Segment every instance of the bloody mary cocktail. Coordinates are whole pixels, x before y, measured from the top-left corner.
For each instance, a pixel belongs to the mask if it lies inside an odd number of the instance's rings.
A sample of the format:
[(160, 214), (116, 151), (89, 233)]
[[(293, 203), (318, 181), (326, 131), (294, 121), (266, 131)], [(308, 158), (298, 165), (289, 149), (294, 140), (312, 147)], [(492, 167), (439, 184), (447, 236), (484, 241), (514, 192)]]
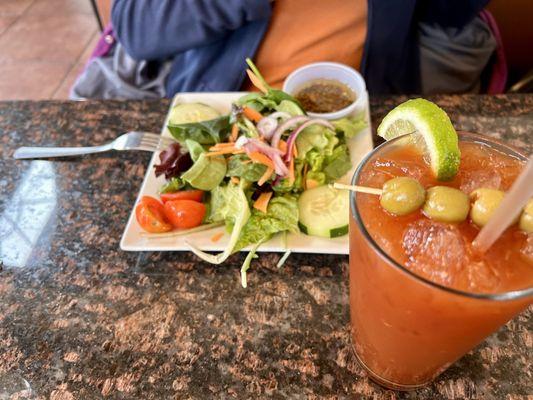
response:
[[(510, 227), (486, 253), (480, 256), (470, 245), (480, 229), (469, 219), (457, 224), (439, 222), (429, 219), (419, 210), (402, 216), (392, 215), (381, 207), (379, 196), (352, 192), (350, 227), (350, 302), (353, 343), (358, 358), (374, 380), (386, 386), (397, 389), (408, 389), (426, 384), (459, 358), (529, 305), (533, 298), (533, 235), (520, 231), (516, 225)], [(464, 133), (460, 135), (461, 162), (458, 174), (449, 182), (437, 181), (431, 172), (423, 149), (403, 138), (392, 140), (374, 150), (360, 166), (352, 184), (380, 188), (389, 179), (400, 176), (414, 177), (426, 188), (437, 185), (454, 187), (468, 194), (481, 187), (508, 190), (524, 166), (524, 156), (501, 144), (482, 136)]]

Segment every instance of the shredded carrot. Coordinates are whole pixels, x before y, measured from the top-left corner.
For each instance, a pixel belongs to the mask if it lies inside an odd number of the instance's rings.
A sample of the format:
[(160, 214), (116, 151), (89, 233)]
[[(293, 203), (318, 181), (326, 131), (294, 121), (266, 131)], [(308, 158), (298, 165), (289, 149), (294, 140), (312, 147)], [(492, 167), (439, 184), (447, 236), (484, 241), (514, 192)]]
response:
[(254, 162), (259, 163), (265, 165), (270, 168), (274, 169), (274, 164), (272, 160), (267, 156), (261, 153), (256, 151), (257, 152), (252, 152), (248, 154), (248, 157)]
[(243, 113), (245, 117), (254, 122), (259, 122), (263, 117), (259, 112), (252, 108), (251, 107), (243, 106)]
[(232, 154), (240, 154), (244, 153), (244, 150), (234, 149), (236, 148), (229, 148), (218, 151), (212, 151), (207, 153), (203, 153), (205, 154), (205, 157), (209, 157), (221, 155)]
[(236, 185), (238, 185), (240, 181), (238, 177), (233, 176), (233, 177), (230, 178), (231, 182)]
[(227, 147), (219, 148), (213, 147), (209, 149), (211, 153), (212, 152), (220, 152), (231, 153), (236, 150), (238, 150), (233, 146), (231, 147)]
[(283, 141), (285, 140), (280, 140), (278, 144), (278, 149), (281, 150), (285, 155), (287, 152), (287, 142)]
[(210, 148), (210, 150), (214, 149), (218, 149), (228, 147), (232, 147), (236, 144), (232, 143), (218, 143), (216, 144)]
[(237, 139), (239, 131), (238, 125), (237, 124), (233, 124), (231, 131), (230, 140), (231, 142), (235, 142)]
[(258, 77), (249, 69), (246, 70), (249, 78), (255, 87), (259, 89), (261, 92), (266, 93), (268, 92), (264, 85)]
[(271, 192), (263, 192), (265, 193), (261, 193), (257, 200), (254, 202), (253, 207), (258, 210), (261, 211), (266, 214), (268, 205), (273, 193)]
[(274, 172), (274, 169), (272, 168), (267, 168), (267, 169), (261, 178), (259, 179), (258, 184), (260, 186), (261, 186), (271, 177)]
[(211, 241), (213, 242), (217, 242), (224, 236), (224, 232), (219, 232), (215, 234), (211, 237)]
[(252, 162), (252, 160), (248, 159), (249, 160), (245, 160), (240, 163), (244, 164), (248, 164)]
[(289, 184), (291, 185), (293, 184), (295, 180), (294, 165), (294, 157), (292, 157), (289, 166)]
[(298, 153), (296, 145), (296, 144), (294, 141), (292, 148), (293, 153), (293, 157), (298, 157)]

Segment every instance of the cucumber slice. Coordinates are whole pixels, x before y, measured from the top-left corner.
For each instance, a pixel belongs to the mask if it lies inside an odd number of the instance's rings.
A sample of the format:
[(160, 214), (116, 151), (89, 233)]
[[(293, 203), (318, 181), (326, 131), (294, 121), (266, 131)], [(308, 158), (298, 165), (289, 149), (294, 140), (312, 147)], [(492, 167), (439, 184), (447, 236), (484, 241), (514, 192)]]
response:
[(215, 119), (220, 117), (220, 113), (210, 106), (200, 103), (183, 103), (177, 105), (171, 109), (169, 117), (169, 122), (175, 125), (205, 121)]
[(322, 237), (332, 238), (344, 235), (348, 233), (349, 218), (349, 192), (344, 190), (337, 190), (327, 185), (323, 185), (303, 192), (298, 201), (299, 213), (299, 222), (300, 230), (305, 234)]

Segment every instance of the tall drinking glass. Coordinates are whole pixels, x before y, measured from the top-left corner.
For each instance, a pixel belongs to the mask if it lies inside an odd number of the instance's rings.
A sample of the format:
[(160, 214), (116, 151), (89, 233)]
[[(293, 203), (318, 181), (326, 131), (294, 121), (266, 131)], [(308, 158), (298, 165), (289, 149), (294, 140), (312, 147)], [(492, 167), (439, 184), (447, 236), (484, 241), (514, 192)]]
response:
[[(401, 390), (408, 390), (427, 384), (458, 359), (532, 303), (533, 296), (533, 286), (501, 293), (481, 293), (458, 290), (431, 281), (413, 272), (404, 265), (397, 262), (376, 242), (368, 231), (362, 218), (358, 197), (370, 195), (352, 193), (350, 201), (351, 207), (350, 230), (350, 308), (353, 344), (358, 359), (373, 380), (389, 388)], [(353, 178), (353, 185), (360, 185), (362, 175), (371, 173), (375, 160), (395, 146), (401, 146), (403, 138), (387, 142), (373, 150), (360, 165)], [(510, 157), (526, 160), (525, 156), (498, 142), (482, 136), (462, 133), (459, 141), (467, 141), (488, 146)]]

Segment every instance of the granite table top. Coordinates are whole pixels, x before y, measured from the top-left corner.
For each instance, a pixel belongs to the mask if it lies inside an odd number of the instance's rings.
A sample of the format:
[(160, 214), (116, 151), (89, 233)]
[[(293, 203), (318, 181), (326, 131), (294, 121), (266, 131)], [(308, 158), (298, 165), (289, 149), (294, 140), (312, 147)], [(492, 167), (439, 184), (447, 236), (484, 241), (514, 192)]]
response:
[[(348, 256), (292, 255), (282, 269), (275, 268), (278, 254), (262, 254), (249, 273), (249, 288), (240, 287), (238, 269), (244, 257), (237, 254), (222, 266), (210, 266), (189, 253), (127, 253), (119, 250), (119, 241), (149, 162), (149, 154), (140, 152), (102, 154), (75, 159), (14, 161), (11, 153), (20, 145), (88, 145), (110, 140), (123, 131), (135, 130), (159, 131), (170, 101), (162, 101), (0, 102), (0, 399), (69, 399), (266, 398), (292, 398), (459, 399), (470, 398), (499, 399), (526, 399), (533, 395), (533, 333), (530, 309), (512, 321), (443, 373), (433, 384), (413, 392), (399, 393), (384, 389), (371, 382), (355, 360), (350, 344), (347, 276)], [(533, 95), (476, 96), (472, 95), (433, 97), (448, 112), (456, 127), (501, 138), (528, 153), (533, 153)], [(374, 126), (392, 106), (405, 99), (400, 97), (375, 97), (370, 101)]]

